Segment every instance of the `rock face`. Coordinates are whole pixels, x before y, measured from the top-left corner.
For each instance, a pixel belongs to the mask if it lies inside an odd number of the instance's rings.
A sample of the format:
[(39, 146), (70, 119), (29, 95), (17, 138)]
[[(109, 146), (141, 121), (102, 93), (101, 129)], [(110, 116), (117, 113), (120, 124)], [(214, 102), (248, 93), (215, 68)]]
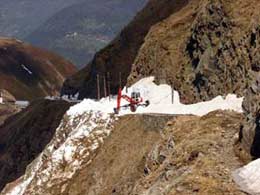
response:
[(242, 141), (242, 145), (246, 152), (250, 153), (253, 157), (258, 158), (260, 157), (260, 74), (259, 74), (254, 83), (247, 91), (245, 97), (245, 99), (243, 103), (243, 107), (245, 116), (245, 120), (243, 124), (243, 128), (241, 134), (240, 140)]
[(33, 102), (30, 106), (21, 112), (5, 120), (4, 124), (0, 126), (0, 189), (2, 189), (7, 183), (12, 181), (23, 175), (28, 164), (38, 156), (38, 155), (50, 141), (52, 138), (58, 125), (59, 125), (62, 118), (64, 114), (69, 107), (69, 103), (62, 101), (36, 100), (38, 101)]
[(183, 103), (192, 103), (211, 99), (220, 94), (225, 95), (229, 93), (235, 93), (240, 96), (245, 96), (244, 105), (245, 117), (246, 117), (241, 134), (242, 144), (246, 151), (254, 157), (259, 158), (260, 154), (259, 112), (260, 108), (259, 104), (259, 71), (260, 57), (259, 53), (260, 47), (260, 26), (259, 15), (260, 1), (220, 1), (216, 0), (210, 1), (205, 0), (197, 1), (194, 0), (189, 2), (186, 6), (163, 21), (158, 23), (152, 27), (145, 39), (144, 43), (138, 53), (128, 79), (129, 85), (143, 77), (154, 75), (157, 77), (158, 82), (168, 82), (179, 92)]
[(121, 72), (122, 78), (122, 85), (125, 85), (133, 63), (139, 49), (143, 43), (145, 37), (151, 26), (164, 19), (170, 15), (178, 11), (187, 4), (188, 0), (150, 0), (147, 5), (134, 19), (129, 25), (125, 27), (119, 35), (106, 47), (96, 54), (92, 62), (83, 69), (71, 77), (67, 79), (63, 86), (62, 90), (63, 94), (75, 94), (79, 92), (79, 98), (90, 97), (96, 97), (96, 75), (104, 76), (108, 73), (110, 73), (109, 78), (111, 82), (111, 91), (113, 94), (117, 93), (119, 82), (119, 75)]
[(205, 0), (198, 1), (194, 0), (178, 12), (173, 14), (165, 20), (153, 26), (147, 36), (143, 45), (138, 54), (129, 77), (128, 82), (130, 84), (143, 77), (150, 75), (155, 75), (160, 83), (161, 79), (172, 84), (180, 93), (183, 103), (191, 103), (211, 99), (220, 94), (224, 95), (230, 93), (235, 93), (242, 96), (244, 91), (250, 86), (255, 74), (258, 69), (259, 59), (257, 39), (257, 31), (259, 24), (259, 13), (255, 7), (260, 7), (259, 1), (242, 1), (232, 1), (226, 2), (215, 0), (211, 1)]
[(14, 39), (0, 38), (0, 89), (4, 89), (8, 91), (13, 94), (16, 99), (21, 100), (31, 100), (35, 98), (48, 96), (49, 95), (55, 95), (59, 94), (62, 84), (65, 79), (76, 71), (75, 67), (71, 63), (56, 55), (47, 51), (34, 47), (30, 45)]
[(260, 71), (259, 67), (260, 63), (259, 53), (260, 47), (260, 24), (255, 27), (252, 31), (250, 35), (250, 39), (249, 39), (251, 46), (249, 50), (249, 56), (251, 60), (251, 66), (253, 71), (254, 79), (251, 86), (247, 89), (244, 95), (245, 97), (243, 104), (244, 113), (245, 115), (245, 119), (243, 123), (243, 128), (241, 129), (240, 138), (242, 145), (243, 149), (249, 154), (250, 154), (255, 158), (260, 158)]
[(63, 195), (100, 194), (98, 195), (117, 194), (143, 195), (148, 194), (154, 195), (163, 194), (229, 194), (244, 195), (236, 187), (231, 178), (231, 171), (242, 165), (234, 153), (233, 146), (234, 136), (239, 130), (239, 125), (242, 115), (230, 112), (224, 112), (218, 111), (202, 117), (188, 116), (179, 116), (133, 115), (121, 117), (115, 122), (113, 116), (102, 115), (102, 112), (88, 112), (73, 116), (65, 115), (53, 139), (40, 156), (27, 168), (26, 175), (6, 187), (1, 194), (7, 194), (11, 192), (17, 195), (30, 194)]
[(260, 157), (259, 139), (260, 141), (259, 130), (259, 70), (260, 58), (259, 54), (260, 46), (260, 24), (259, 17), (260, 1), (233, 1), (203, 0), (199, 1), (193, 0), (186, 6), (163, 21), (158, 23), (152, 27), (145, 39), (145, 41), (138, 53), (128, 79), (129, 85), (141, 78), (151, 75), (155, 75), (158, 82), (166, 82), (171, 84), (180, 94), (183, 103), (192, 103), (211, 99), (220, 94), (225, 95), (229, 93), (234, 93), (240, 96), (245, 96), (244, 105), (245, 114), (247, 118), (244, 124), (242, 144), (246, 151), (256, 157)]

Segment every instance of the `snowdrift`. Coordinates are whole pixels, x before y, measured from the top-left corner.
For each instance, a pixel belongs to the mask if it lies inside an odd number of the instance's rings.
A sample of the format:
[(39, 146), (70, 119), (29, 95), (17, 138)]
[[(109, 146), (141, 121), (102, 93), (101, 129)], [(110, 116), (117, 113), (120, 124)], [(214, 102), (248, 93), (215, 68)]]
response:
[[(238, 112), (242, 112), (242, 104), (243, 98), (237, 98), (237, 95), (230, 94), (225, 97), (219, 96), (210, 101), (189, 105), (185, 105), (180, 103), (180, 99), (178, 91), (174, 91), (174, 100), (172, 105), (172, 90), (170, 86), (165, 84), (161, 85), (157, 85), (153, 82), (155, 77), (149, 77), (139, 81), (127, 90), (128, 93), (126, 93), (126, 87), (123, 91), (123, 94), (127, 94), (130, 95), (132, 91), (140, 92), (142, 97), (146, 100), (150, 100), (150, 104), (147, 108), (139, 107), (135, 113), (140, 114), (144, 113), (165, 114), (190, 114), (200, 116), (206, 115), (210, 112), (217, 110), (232, 110)], [(79, 104), (72, 107), (68, 112), (69, 115), (81, 114), (88, 110), (101, 111), (105, 113), (113, 113), (113, 108), (116, 107), (116, 98), (114, 97), (109, 101), (109, 97), (99, 100), (101, 101), (96, 101), (89, 99), (85, 99)], [(125, 109), (120, 111), (120, 115), (133, 114), (129, 109)], [(122, 105), (127, 104), (127, 102), (122, 99)]]
[(233, 174), (234, 181), (240, 186), (241, 190), (250, 194), (255, 195), (259, 195), (260, 193), (260, 159), (258, 159), (241, 168), (236, 170)]

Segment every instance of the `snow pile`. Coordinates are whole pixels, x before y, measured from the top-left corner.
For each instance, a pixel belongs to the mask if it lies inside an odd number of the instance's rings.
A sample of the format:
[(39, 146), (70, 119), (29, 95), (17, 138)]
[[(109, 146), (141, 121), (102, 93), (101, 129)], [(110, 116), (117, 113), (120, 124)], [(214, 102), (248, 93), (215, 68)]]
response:
[(87, 165), (91, 163), (93, 157), (96, 151), (103, 143), (104, 139), (108, 137), (113, 128), (112, 124), (115, 119), (109, 114), (98, 111), (85, 111), (84, 113), (72, 115), (65, 115), (52, 140), (47, 146), (41, 155), (28, 167), (25, 175), (21, 183), (20, 183), (10, 191), (2, 194), (14, 195), (33, 194), (37, 193), (40, 194), (45, 194), (48, 189), (57, 187), (60, 193), (64, 192), (69, 181), (83, 165)]
[(260, 159), (258, 159), (239, 169), (234, 172), (233, 175), (234, 181), (240, 186), (241, 190), (250, 194), (257, 195), (259, 195), (260, 193)]
[[(239, 112), (242, 112), (242, 106), (243, 98), (237, 98), (236, 95), (228, 95), (224, 98), (221, 96), (219, 96), (210, 101), (198, 103), (197, 104), (185, 105), (180, 103), (180, 98), (178, 92), (174, 91), (173, 99), (174, 100), (172, 105), (172, 90), (170, 86), (165, 84), (161, 85), (157, 85), (153, 82), (155, 77), (150, 77), (141, 80), (128, 89), (126, 94), (126, 89), (121, 93), (130, 95), (132, 91), (140, 92), (142, 97), (146, 100), (150, 100), (150, 105), (147, 107), (138, 107), (136, 113), (147, 113), (170, 114), (191, 114), (201, 116), (208, 114), (210, 112), (217, 110), (231, 110)], [(79, 104), (71, 108), (68, 113), (72, 115), (77, 113), (81, 113), (87, 110), (101, 111), (105, 113), (112, 113), (115, 106), (116, 108), (116, 100), (115, 96), (111, 101), (108, 97), (100, 100), (101, 101), (96, 101), (89, 99), (85, 99)], [(120, 111), (120, 115), (131, 114), (129, 108)], [(122, 100), (122, 105), (129, 103), (123, 100)]]
[(21, 64), (22, 68), (28, 73), (31, 75), (34, 74), (28, 69), (30, 68), (28, 68), (23, 64)]

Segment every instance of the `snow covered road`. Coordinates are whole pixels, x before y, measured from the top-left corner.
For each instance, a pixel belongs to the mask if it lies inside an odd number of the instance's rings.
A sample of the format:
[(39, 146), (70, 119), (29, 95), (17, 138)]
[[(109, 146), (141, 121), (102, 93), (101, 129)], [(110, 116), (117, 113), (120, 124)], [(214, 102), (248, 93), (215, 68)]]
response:
[[(153, 82), (155, 77), (149, 77), (141, 80), (128, 89), (128, 94), (125, 88), (122, 93), (130, 95), (132, 91), (140, 92), (142, 97), (146, 100), (150, 100), (150, 105), (147, 107), (139, 107), (135, 113), (132, 113), (129, 109), (121, 110), (119, 115), (151, 113), (156, 114), (183, 114), (181, 115), (190, 114), (200, 116), (206, 115), (210, 112), (217, 110), (232, 110), (238, 112), (242, 112), (242, 104), (243, 98), (238, 98), (236, 95), (230, 94), (225, 97), (219, 96), (215, 98), (210, 101), (194, 104), (188, 105), (181, 104), (179, 94), (177, 91), (174, 91), (174, 102), (172, 105), (172, 90), (170, 86), (165, 84), (161, 85), (157, 85)], [(113, 110), (116, 106), (116, 97), (112, 98), (110, 101), (108, 97), (97, 101), (90, 99), (85, 99), (80, 103), (70, 108), (68, 112), (69, 115), (80, 114), (87, 110), (100, 111), (107, 113), (113, 113)], [(122, 99), (122, 105), (129, 103)]]

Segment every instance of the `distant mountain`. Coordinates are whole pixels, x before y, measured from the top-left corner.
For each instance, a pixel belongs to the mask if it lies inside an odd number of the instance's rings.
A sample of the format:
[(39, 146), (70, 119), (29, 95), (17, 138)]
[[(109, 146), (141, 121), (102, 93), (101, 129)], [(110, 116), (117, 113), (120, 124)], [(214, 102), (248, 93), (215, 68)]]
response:
[[(147, 35), (152, 26), (161, 21), (185, 7), (190, 0), (150, 0), (144, 8), (137, 15), (120, 33), (112, 42), (103, 49), (96, 53), (94, 59), (83, 69), (71, 77), (67, 79), (63, 86), (62, 93), (67, 94), (74, 94), (79, 93), (79, 98), (83, 99), (86, 97), (96, 97), (96, 74), (104, 75), (110, 72), (111, 86), (111, 92), (116, 95), (119, 85), (119, 72), (121, 72), (122, 78), (122, 85), (124, 86), (127, 82), (127, 78), (131, 71), (132, 66), (140, 48), (144, 42)], [(148, 59), (153, 56), (147, 56)]]
[(17, 38), (22, 39), (24, 38), (35, 30), (50, 17), (59, 11), (66, 7), (76, 3), (82, 2), (84, 0), (43, 0), (45, 1), (37, 0), (1, 0), (0, 13), (0, 36), (16, 37)]
[(8, 91), (15, 96), (16, 99), (24, 100), (30, 100), (38, 97), (42, 97), (50, 95), (57, 95), (59, 92), (64, 79), (74, 73), (76, 69), (74, 65), (68, 61), (64, 60), (63, 58), (52, 53), (32, 46), (15, 39), (0, 38), (0, 89), (4, 89)]
[(31, 34), (26, 37), (27, 41), (35, 45), (52, 50), (69, 59), (80, 67), (88, 63), (92, 58), (96, 52), (108, 44), (119, 32), (135, 15), (142, 7), (146, 4), (147, 0), (87, 0), (81, 3), (76, 3), (58, 12)]

